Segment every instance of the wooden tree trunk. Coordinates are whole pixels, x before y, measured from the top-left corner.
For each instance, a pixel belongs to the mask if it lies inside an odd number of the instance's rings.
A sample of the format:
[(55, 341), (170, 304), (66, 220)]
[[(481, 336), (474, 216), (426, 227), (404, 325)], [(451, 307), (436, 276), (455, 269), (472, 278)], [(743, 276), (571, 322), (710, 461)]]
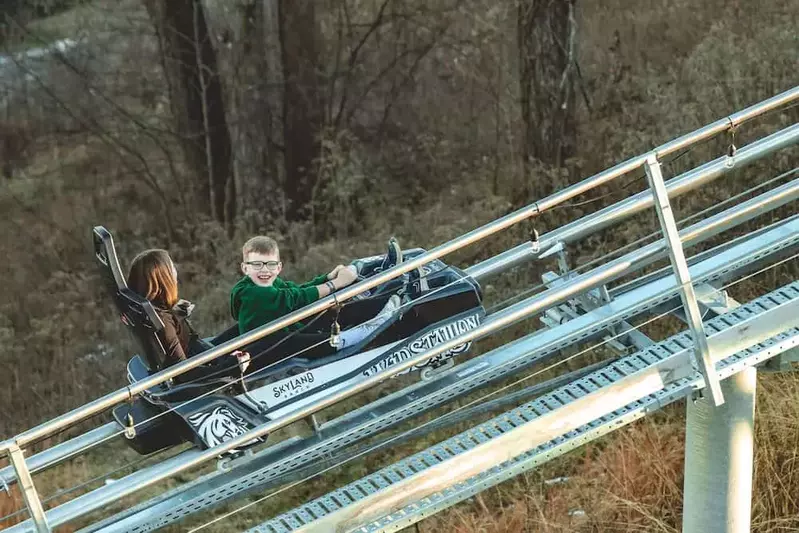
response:
[(235, 187), (231, 165), (231, 141), (227, 123), (222, 87), (218, 74), (216, 53), (209, 34), (203, 7), (200, 0), (143, 0), (156, 29), (170, 92), (172, 111), (187, 165), (196, 183), (196, 196), (199, 207), (214, 219), (230, 227), (236, 216)]
[(547, 195), (553, 188), (544, 180), (530, 176), (536, 160), (550, 167), (561, 167), (566, 159), (575, 153), (576, 139), (574, 78), (575, 74), (575, 0), (518, 0), (518, 46), (519, 54), (521, 111), (524, 124), (524, 130), (522, 155), (526, 172), (527, 192), (525, 201)]
[(318, 42), (318, 31), (315, 12), (317, 0), (280, 0), (280, 36), (282, 47), (283, 78), (284, 86), (283, 104), (284, 160), (286, 181), (284, 189), (287, 201), (286, 216), (289, 221), (304, 220), (310, 217), (314, 186), (317, 182), (317, 164), (321, 151), (320, 136), (323, 128), (324, 112), (320, 87)]
[(232, 164), (240, 212), (255, 213), (258, 219), (281, 220), (285, 217), (282, 199), (282, 125), (279, 120), (282, 110), (282, 99), (280, 47), (277, 0), (227, 0), (223, 3), (206, 2), (206, 14), (212, 35), (221, 37), (217, 47), (220, 72), (227, 99), (226, 108), (232, 144)]

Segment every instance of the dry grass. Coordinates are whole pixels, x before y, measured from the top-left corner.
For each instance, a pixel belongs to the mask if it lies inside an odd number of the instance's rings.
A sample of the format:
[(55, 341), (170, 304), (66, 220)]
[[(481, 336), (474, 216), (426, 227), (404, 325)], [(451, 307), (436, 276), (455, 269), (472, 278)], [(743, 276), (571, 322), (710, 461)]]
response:
[[(684, 403), (680, 402), (657, 415), (640, 421), (541, 468), (500, 485), (421, 524), (420, 531), (448, 531), (466, 533), (538, 532), (542, 533), (579, 532), (651, 532), (674, 533), (681, 530), (684, 447)], [(758, 533), (779, 533), (799, 530), (799, 463), (799, 424), (796, 417), (796, 407), (799, 403), (799, 381), (792, 375), (761, 374), (758, 381), (752, 531)], [(568, 476), (566, 483), (546, 485), (543, 480)]]
[[(257, 213), (247, 213), (232, 241), (221, 229), (178, 211), (172, 236), (166, 233), (157, 196), (142, 184), (145, 175), (108, 137), (137, 149), (165, 193), (174, 199), (182, 182), (167, 167), (163, 147), (85, 90), (84, 82), (60, 73), (57, 94), (78, 113), (95, 118), (103, 131), (55, 127), (75, 124), (60, 115), (39, 117), (37, 108), (3, 120), (3, 129), (32, 141), (19, 156), (24, 165), (12, 181), (0, 182), (0, 247), (3, 294), (0, 300), (0, 363), (0, 438), (5, 438), (117, 388), (131, 347), (120, 326), (109, 315), (107, 298), (100, 287), (89, 247), (89, 229), (100, 222), (113, 230), (124, 262), (145, 246), (168, 247), (179, 264), (183, 295), (199, 303), (196, 323), (204, 333), (227, 325), (227, 292), (237, 277), (238, 245), (253, 232), (274, 233), (281, 242), (289, 278), (304, 278), (350, 258), (375, 253), (391, 233), (409, 246), (433, 246), (501, 215), (519, 198), (517, 88), (507, 50), (513, 48), (513, 10), (474, 0), (487, 14), (476, 46), (454, 42), (421, 71), (418, 89), (399, 102), (404, 130), (376, 154), (373, 146), (351, 139), (330, 149), (341, 161), (330, 178), (344, 190), (326, 232), (306, 225), (279, 226)], [(648, 1), (636, 7), (620, 0), (584, 4), (581, 20), (581, 65), (592, 110), (580, 109), (580, 151), (572, 173), (541, 169), (540, 177), (564, 185), (796, 84), (799, 43), (795, 37), (796, 4), (788, 0), (758, 2), (712, 0), (704, 3)], [(682, 407), (674, 407), (420, 523), (419, 531), (491, 532), (508, 531), (672, 532), (680, 530), (683, 424)], [(91, 28), (115, 45), (113, 58), (90, 80), (156, 131), (165, 121), (156, 66), (145, 45), (124, 47), (129, 38), (147, 26), (138, 2), (127, 0), (121, 6), (101, 0), (30, 26), (47, 40)], [(760, 376), (753, 531), (768, 533), (799, 530), (799, 425), (796, 414), (799, 386), (792, 376)], [(206, 531), (239, 530), (433, 443), (431, 438), (346, 467), (272, 499)], [(697, 212), (795, 165), (799, 150), (793, 147), (675, 202), (679, 214)], [(128, 449), (112, 447), (34, 477), (46, 495), (101, 474), (135, 457)], [(573, 264), (580, 265), (655, 228), (655, 219), (649, 212), (624, 225), (596, 235), (570, 250)], [(489, 283), (484, 289), (490, 305), (537, 283), (547, 264), (522, 267)], [(541, 232), (572, 220), (643, 186), (640, 182), (621, 192), (615, 184), (596, 193), (612, 195), (598, 202), (552, 211), (536, 223)], [(453, 256), (450, 261), (463, 267), (511, 247), (527, 237), (522, 229), (511, 230)], [(743, 301), (796, 278), (799, 268), (794, 264), (733, 289), (732, 295)], [(738, 132), (737, 145), (798, 121), (799, 108), (748, 124)], [(669, 177), (723, 153), (730, 139), (718, 139), (701, 146), (666, 168)], [(443, 93), (440, 65), (454, 66), (453, 57), (460, 59), (451, 81), (460, 90)], [(0, 495), (0, 517), (21, 504), (19, 494)], [(483, 343), (484, 349), (501, 344), (530, 326), (525, 324)], [(673, 323), (646, 328), (657, 339), (679, 326)], [(374, 191), (366, 201), (357, 192), (367, 181)], [(550, 486), (544, 480), (568, 475), (568, 483)], [(794, 212), (796, 206), (788, 206), (767, 220)], [(765, 223), (760, 219), (740, 229), (739, 234)], [(369, 392), (362, 401), (382, 395), (383, 389)], [(131, 505), (138, 498), (128, 498), (115, 508)], [(210, 518), (201, 515), (189, 523), (201, 524)], [(724, 234), (705, 247), (731, 238)]]
[[(24, 502), (22, 497), (16, 489), (13, 489), (10, 494), (4, 494), (0, 495), (0, 516), (7, 516), (14, 513), (20, 509), (24, 508)], [(26, 514), (21, 516), (13, 518), (5, 522), (0, 522), (6, 527), (16, 524), (26, 518)]]

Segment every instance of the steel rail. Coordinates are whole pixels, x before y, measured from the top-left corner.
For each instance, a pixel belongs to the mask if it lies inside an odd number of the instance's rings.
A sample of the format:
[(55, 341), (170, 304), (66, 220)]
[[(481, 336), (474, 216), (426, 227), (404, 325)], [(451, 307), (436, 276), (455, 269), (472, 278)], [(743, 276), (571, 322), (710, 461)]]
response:
[[(114, 433), (115, 423), (109, 423), (99, 432), (95, 430), (65, 442), (27, 459), (32, 473), (48, 468), (101, 443)], [(725, 158), (720, 158), (701, 167), (707, 175), (697, 169), (674, 178), (666, 183), (673, 195), (681, 194), (722, 174), (731, 167), (726, 164)], [(734, 168), (755, 161), (755, 149), (762, 148), (761, 156), (784, 147), (789, 143), (795, 142), (796, 135), (785, 136), (782, 131), (740, 149)], [(564, 235), (560, 234), (561, 230), (555, 230), (553, 235), (544, 235), (544, 242), (557, 241), (573, 241), (584, 235), (584, 231), (589, 232), (600, 230), (593, 224), (598, 218), (597, 213), (578, 220), (562, 228), (575, 228)], [(465, 270), (476, 278), (482, 278), (510, 268), (516, 264), (512, 261), (501, 260), (486, 268), (486, 263), (492, 263), (491, 259)], [(631, 210), (637, 212), (640, 207), (639, 203), (630, 203), (636, 198), (631, 198), (619, 205), (611, 206), (604, 211), (620, 208), (623, 214), (617, 213), (616, 218), (620, 220), (623, 216), (635, 214)], [(16, 478), (12, 467), (0, 468), (0, 483), (6, 486), (15, 483)], [(799, 170), (798, 167), (771, 180), (751, 188), (720, 204), (728, 202)], [(617, 252), (609, 252), (600, 258), (593, 260), (579, 269), (599, 263), (601, 259), (610, 256)], [(683, 220), (688, 221), (716, 208), (712, 206)], [(651, 195), (643, 196), (651, 205)], [(649, 237), (655, 237), (659, 232), (653, 232)], [(722, 169), (717, 168), (724, 162)], [(720, 174), (713, 174), (718, 170)]]
[[(110, 422), (30, 457), (25, 460), (32, 474), (58, 464), (90, 449), (114, 435), (118, 430), (118, 424)], [(12, 466), (0, 468), (0, 485), (10, 485), (16, 482), (16, 475)]]
[[(416, 521), (559, 454), (552, 451), (570, 440), (570, 449), (591, 440), (588, 436), (604, 427), (604, 434), (622, 425), (619, 420), (637, 411), (639, 417), (661, 408), (672, 400), (704, 387), (704, 379), (691, 367), (690, 358), (694, 349), (690, 335), (682, 332), (612, 364), (539, 399), (512, 410), (272, 519), (246, 531), (250, 533), (288, 533), (292, 531), (396, 531), (412, 525)], [(707, 322), (708, 335), (719, 348), (714, 367), (721, 380), (799, 345), (796, 312), (799, 306), (799, 283), (793, 282)]]
[[(617, 297), (611, 302), (554, 328), (537, 331), (465, 362), (431, 381), (417, 383), (322, 425), (317, 435), (300, 440), (289, 439), (259, 452), (251, 459), (233, 471), (222, 472), (199, 478), (180, 489), (171, 489), (151, 500), (110, 517), (81, 531), (87, 533), (98, 531), (105, 533), (142, 533), (158, 529), (209, 506), (220, 504), (235, 495), (239, 496), (284, 482), (286, 473), (301, 469), (333, 455), (347, 446), (368, 438), (399, 423), (536, 364), (542, 364), (555, 357), (559, 351), (576, 343), (592, 339), (611, 326), (629, 318), (660, 307), (676, 295), (676, 287), (664, 277), (651, 283), (649, 288), (638, 288)], [(740, 250), (706, 258), (705, 263), (692, 265), (692, 275), (697, 283), (708, 283), (738, 276), (755, 257), (761, 260), (781, 250), (795, 249), (797, 240), (780, 237), (787, 222), (782, 221), (768, 227), (769, 233), (747, 243), (738, 243)], [(799, 233), (798, 225), (793, 232)]]
[[(240, 474), (233, 480), (233, 471), (198, 479), (183, 490), (173, 489), (127, 512), (120, 513), (81, 531), (87, 533), (97, 531), (142, 533), (155, 530), (211, 505), (215, 505), (230, 498), (282, 482), (284, 474), (317, 462), (351, 444), (370, 437), (399, 423), (535, 364), (542, 364), (555, 357), (559, 351), (575, 343), (590, 339), (623, 320), (662, 306), (676, 295), (677, 288), (664, 276), (646, 288), (639, 288), (616, 297), (612, 302), (554, 328), (538, 331), (469, 360), (429, 382), (419, 382), (322, 425), (318, 434), (299, 441), (286, 441), (256, 453), (255, 457), (235, 470)], [(697, 283), (709, 283), (735, 277), (748, 269), (745, 265), (753, 264), (781, 251), (796, 248), (797, 239), (783, 236), (787, 222), (782, 221), (768, 227), (769, 232), (750, 244), (739, 242), (737, 251), (729, 251), (706, 259), (704, 263), (692, 265), (692, 275)], [(791, 234), (799, 234), (799, 225), (794, 224)], [(212, 485), (205, 491), (199, 485), (205, 483)]]

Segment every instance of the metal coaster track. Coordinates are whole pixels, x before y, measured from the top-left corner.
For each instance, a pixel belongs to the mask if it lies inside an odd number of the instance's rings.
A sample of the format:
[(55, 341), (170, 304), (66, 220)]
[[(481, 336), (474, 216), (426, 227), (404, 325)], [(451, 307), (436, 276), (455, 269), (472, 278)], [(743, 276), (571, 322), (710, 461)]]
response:
[[(511, 410), (458, 435), (251, 529), (247, 533), (277, 533), (323, 531), (389, 532), (399, 530), (488, 488), (624, 426), (704, 387), (702, 376), (690, 364), (693, 342), (689, 333), (684, 332), (609, 365), (520, 407)], [(725, 348), (716, 363), (716, 370), (723, 379), (747, 367), (759, 364), (799, 345), (799, 281), (786, 286), (707, 322), (709, 338)]]
[[(264, 450), (247, 463), (227, 472), (217, 472), (198, 479), (188, 487), (181, 487), (85, 530), (111, 532), (122, 531), (141, 532), (154, 530), (230, 498), (247, 494), (286, 482), (287, 476), (299, 469), (323, 460), (331, 454), (447, 403), (556, 356), (564, 348), (593, 339), (611, 327), (640, 314), (674, 302), (677, 297), (677, 289), (672, 276), (662, 275), (659, 279), (615, 297), (612, 302), (556, 327), (532, 334), (469, 360), (430, 381), (422, 381), (321, 426), (316, 435), (304, 439), (296, 438), (277, 447)], [(697, 284), (717, 284), (752, 270), (778, 253), (795, 253), (799, 248), (799, 219), (789, 222), (790, 226), (776, 225), (753, 240), (747, 240), (718, 254), (709, 254), (708, 258), (692, 267), (692, 276)]]

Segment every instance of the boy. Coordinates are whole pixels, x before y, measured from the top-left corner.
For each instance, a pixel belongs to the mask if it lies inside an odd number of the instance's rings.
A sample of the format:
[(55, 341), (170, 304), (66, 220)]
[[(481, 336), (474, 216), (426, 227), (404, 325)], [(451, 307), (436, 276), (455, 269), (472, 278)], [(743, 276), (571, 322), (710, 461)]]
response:
[[(256, 236), (247, 241), (242, 249), (243, 260), (241, 266), (244, 277), (232, 288), (230, 300), (231, 313), (238, 322), (241, 334), (256, 328), (288, 314), (353, 283), (357, 278), (355, 267), (339, 265), (328, 274), (318, 276), (300, 285), (282, 279), (278, 276), (282, 270), (278, 245), (274, 239), (263, 236)], [(390, 318), (400, 306), (400, 297), (393, 295), (379, 314), (371, 320), (341, 333), (339, 343), (335, 346), (338, 350), (359, 342)], [(389, 268), (396, 262), (401, 260), (401, 252), (393, 238), (384, 267)], [(294, 330), (301, 328), (303, 324), (295, 323), (287, 329)]]

